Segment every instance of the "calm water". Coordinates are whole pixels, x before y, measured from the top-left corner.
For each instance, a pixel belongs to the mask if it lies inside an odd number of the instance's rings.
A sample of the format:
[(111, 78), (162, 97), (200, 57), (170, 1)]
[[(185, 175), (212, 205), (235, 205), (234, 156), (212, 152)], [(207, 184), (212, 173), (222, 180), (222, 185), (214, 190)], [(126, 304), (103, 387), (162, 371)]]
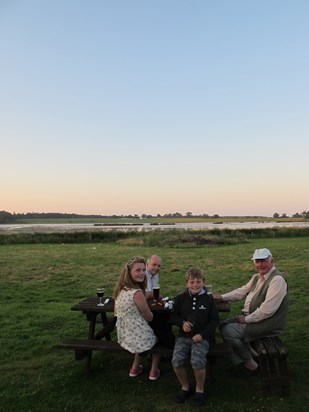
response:
[(93, 224), (16, 224), (4, 224), (0, 225), (0, 233), (17, 233), (42, 232), (40, 233), (79, 231), (100, 230), (104, 231), (109, 230), (143, 230), (186, 229), (211, 229), (215, 228), (220, 229), (242, 229), (259, 228), (290, 227), (309, 227), (309, 222), (284, 222), (280, 223), (276, 222), (239, 222), (223, 223), (219, 224), (207, 222), (194, 222), (192, 223), (181, 223), (173, 225), (152, 225), (148, 224), (132, 225), (123, 225), (96, 226)]

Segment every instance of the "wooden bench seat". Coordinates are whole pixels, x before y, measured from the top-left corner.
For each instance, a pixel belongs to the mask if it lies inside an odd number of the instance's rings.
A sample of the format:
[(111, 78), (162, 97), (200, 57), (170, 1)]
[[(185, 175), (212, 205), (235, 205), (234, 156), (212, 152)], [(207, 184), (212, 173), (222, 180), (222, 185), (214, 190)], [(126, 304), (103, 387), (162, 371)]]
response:
[[(73, 349), (75, 352), (75, 359), (80, 360), (87, 357), (86, 372), (89, 373), (90, 371), (91, 359), (92, 351), (105, 351), (118, 352), (120, 351), (129, 353), (121, 347), (116, 341), (100, 340), (76, 339), (71, 339), (63, 342), (58, 345), (60, 348), (69, 349)], [(209, 350), (208, 355), (210, 367), (215, 363), (217, 357), (223, 357), (231, 354), (231, 349), (229, 345), (225, 343), (212, 343)], [(148, 353), (158, 353), (164, 356), (172, 356), (174, 350), (163, 346), (158, 345), (153, 347)], [(212, 375), (211, 370), (210, 373)]]
[(265, 337), (251, 342), (251, 344), (258, 354), (258, 360), (260, 371), (261, 382), (263, 394), (267, 396), (271, 394), (271, 389), (275, 386), (279, 386), (281, 389), (281, 394), (284, 396), (290, 396), (290, 386), (287, 362), (288, 351), (279, 337)]

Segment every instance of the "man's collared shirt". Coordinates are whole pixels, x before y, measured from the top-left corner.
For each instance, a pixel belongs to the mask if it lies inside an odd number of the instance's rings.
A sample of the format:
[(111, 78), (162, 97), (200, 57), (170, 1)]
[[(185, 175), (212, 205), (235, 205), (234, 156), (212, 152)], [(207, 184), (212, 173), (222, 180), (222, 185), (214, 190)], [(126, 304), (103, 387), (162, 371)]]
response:
[(153, 292), (153, 287), (158, 287), (159, 285), (159, 274), (152, 275), (152, 274), (147, 268), (146, 270), (146, 275), (147, 279), (146, 292)]

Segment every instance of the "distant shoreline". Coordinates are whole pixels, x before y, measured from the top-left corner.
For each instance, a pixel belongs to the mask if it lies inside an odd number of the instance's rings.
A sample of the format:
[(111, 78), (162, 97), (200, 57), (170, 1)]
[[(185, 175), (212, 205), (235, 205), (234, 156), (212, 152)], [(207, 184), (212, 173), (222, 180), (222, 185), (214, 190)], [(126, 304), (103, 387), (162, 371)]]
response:
[(224, 229), (240, 230), (241, 229), (255, 229), (278, 228), (283, 227), (296, 228), (309, 227), (309, 221), (299, 222), (279, 222), (275, 221), (265, 222), (259, 222), (255, 221), (247, 222), (225, 222), (221, 221), (217, 222), (182, 222), (158, 223), (154, 224), (150, 222), (130, 223), (44, 223), (0, 224), (0, 234), (27, 233), (44, 233), (94, 231), (121, 230), (135, 230), (139, 231), (148, 230), (160, 230), (185, 229), (201, 230)]

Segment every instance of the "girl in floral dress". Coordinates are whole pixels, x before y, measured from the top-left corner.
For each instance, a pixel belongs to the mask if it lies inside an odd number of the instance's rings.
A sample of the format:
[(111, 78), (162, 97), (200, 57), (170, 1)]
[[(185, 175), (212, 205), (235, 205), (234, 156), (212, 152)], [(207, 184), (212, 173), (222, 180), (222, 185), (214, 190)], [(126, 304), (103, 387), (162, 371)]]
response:
[[(129, 377), (136, 377), (142, 372), (141, 357), (142, 353), (151, 349), (157, 343), (157, 338), (152, 329), (148, 323), (153, 319), (153, 315), (148, 306), (145, 295), (146, 281), (146, 276), (145, 272), (146, 268), (145, 260), (138, 255), (128, 261), (123, 268), (120, 275), (114, 290), (115, 306), (115, 314), (118, 318), (116, 323), (118, 343), (125, 349), (134, 354), (134, 358), (132, 366), (129, 373)], [(158, 366), (160, 359), (160, 354), (152, 354), (152, 363), (149, 375), (149, 380), (155, 380), (161, 375)]]

